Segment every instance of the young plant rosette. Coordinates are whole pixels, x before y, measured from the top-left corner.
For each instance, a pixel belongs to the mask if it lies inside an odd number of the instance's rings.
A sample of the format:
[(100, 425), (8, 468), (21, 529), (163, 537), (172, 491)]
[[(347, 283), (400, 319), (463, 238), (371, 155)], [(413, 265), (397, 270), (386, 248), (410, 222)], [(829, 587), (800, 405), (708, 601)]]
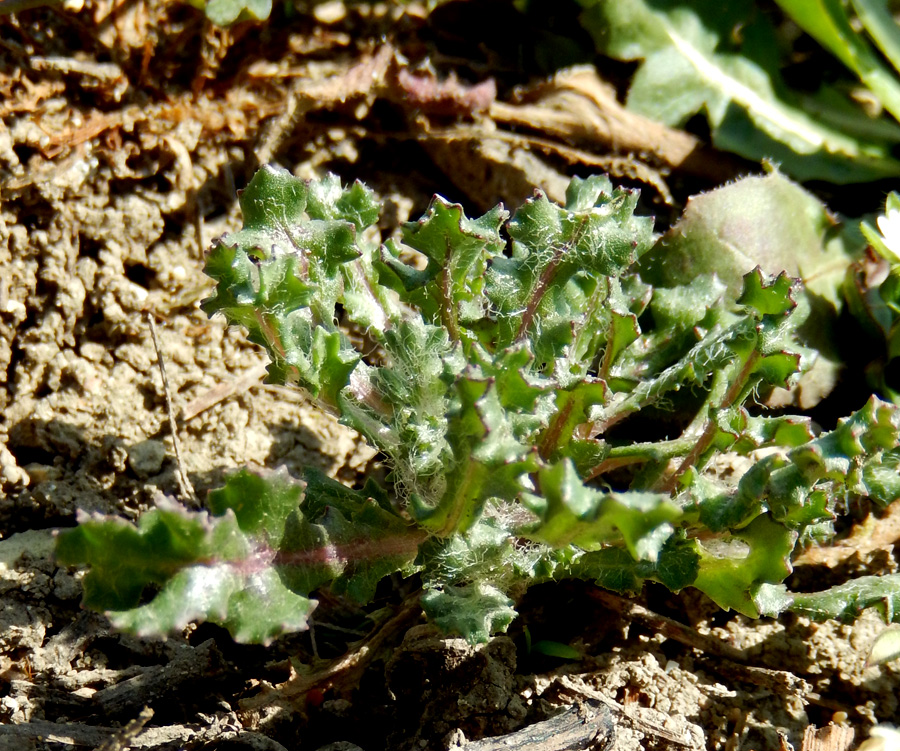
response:
[[(380, 579), (393, 572), (422, 576), (422, 608), (439, 627), (478, 643), (510, 625), (517, 595), (533, 583), (576, 576), (625, 595), (638, 593), (647, 579), (676, 590), (697, 587), (721, 606), (755, 617), (791, 610), (817, 618), (850, 618), (874, 605), (894, 620), (900, 582), (897, 576), (866, 577), (820, 594), (792, 594), (783, 584), (798, 546), (828, 537), (833, 520), (851, 495), (887, 505), (900, 495), (897, 409), (875, 397), (830, 432), (817, 434), (808, 418), (759, 414), (754, 397), (773, 386), (789, 388), (819, 355), (798, 334), (811, 312), (803, 286), (785, 274), (770, 278), (757, 268), (744, 276), (737, 296), (717, 275), (698, 264), (687, 283), (655, 288), (641, 279), (634, 263), (653, 246), (652, 219), (634, 216), (637, 192), (613, 188), (606, 177), (573, 178), (563, 207), (538, 192), (511, 217), (501, 205), (473, 220), (458, 206), (436, 196), (421, 220), (404, 225), (400, 241), (379, 242), (379, 202), (360, 182), (344, 188), (335, 176), (305, 182), (274, 166), (264, 166), (240, 195), (245, 227), (215, 243), (205, 269), (218, 285), (203, 309), (242, 326), (270, 354), (269, 381), (295, 385), (377, 448), (391, 467), (390, 486), (350, 489), (311, 470), (299, 481), (282, 472), (239, 471), (208, 497), (208, 512), (191, 512), (167, 500), (134, 525), (118, 519), (84, 516), (77, 528), (59, 534), (57, 553), (63, 563), (86, 563), (85, 605), (108, 612), (115, 625), (141, 633), (162, 633), (201, 619), (222, 623), (238, 641), (266, 642), (281, 633), (304, 629), (321, 586), (366, 603)], [(724, 458), (751, 457), (744, 474), (716, 474), (707, 467)], [(673, 437), (631, 438), (668, 413)]]

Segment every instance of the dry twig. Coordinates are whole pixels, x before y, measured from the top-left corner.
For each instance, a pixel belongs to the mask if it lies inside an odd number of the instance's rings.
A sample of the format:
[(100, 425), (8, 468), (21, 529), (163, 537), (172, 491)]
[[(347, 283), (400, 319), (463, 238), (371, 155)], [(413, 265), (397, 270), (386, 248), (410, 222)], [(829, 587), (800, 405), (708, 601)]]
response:
[(242, 701), (241, 708), (245, 711), (259, 710), (263, 707), (278, 703), (290, 704), (292, 700), (303, 697), (312, 689), (331, 686), (339, 682), (350, 683), (358, 681), (369, 662), (375, 657), (384, 643), (396, 634), (406, 629), (414, 619), (422, 613), (418, 595), (408, 599), (394, 616), (384, 623), (370, 636), (360, 644), (325, 668), (309, 675), (295, 674), (282, 684)]
[(248, 370), (244, 375), (224, 383), (217, 384), (188, 403), (181, 411), (180, 419), (182, 423), (187, 422), (236, 393), (241, 393), (259, 384), (266, 373), (266, 365), (260, 364)]
[(155, 348), (165, 396), (169, 425), (173, 442), (173, 447), (177, 465), (176, 479), (183, 499), (195, 505), (199, 505), (199, 500), (187, 474), (181, 452), (180, 443), (164, 361), (155, 324), (152, 313), (148, 313), (147, 318), (153, 342)]

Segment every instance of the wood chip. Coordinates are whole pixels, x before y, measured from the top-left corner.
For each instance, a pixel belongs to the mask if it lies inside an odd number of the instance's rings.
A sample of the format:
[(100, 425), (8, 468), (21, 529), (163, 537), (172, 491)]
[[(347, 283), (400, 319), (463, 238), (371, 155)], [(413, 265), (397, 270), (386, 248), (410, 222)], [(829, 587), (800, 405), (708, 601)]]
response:
[(637, 731), (650, 741), (642, 744), (644, 748), (650, 747), (667, 751), (696, 750), (705, 747), (703, 734), (699, 727), (689, 722), (681, 715), (668, 716), (651, 708), (639, 707), (625, 707), (571, 677), (562, 675), (541, 696), (547, 698), (549, 693), (556, 693), (558, 696), (603, 703), (610, 711), (616, 728), (626, 727)]
[(802, 745), (802, 751), (848, 751), (852, 748), (855, 736), (855, 730), (849, 726), (829, 724), (828, 726), (818, 729), (814, 726), (807, 727), (804, 733)]
[(183, 685), (200, 678), (208, 679), (222, 669), (222, 657), (212, 638), (193, 648), (187, 648), (166, 665), (149, 667), (139, 675), (98, 691), (93, 698), (94, 704), (103, 717), (126, 715), (164, 695), (171, 695)]
[(605, 703), (589, 699), (578, 701), (559, 714), (546, 720), (531, 725), (512, 733), (468, 743), (462, 747), (467, 751), (502, 751), (513, 749), (520, 751), (574, 751), (584, 749), (592, 751), (607, 751), (615, 745), (615, 728), (610, 710)]

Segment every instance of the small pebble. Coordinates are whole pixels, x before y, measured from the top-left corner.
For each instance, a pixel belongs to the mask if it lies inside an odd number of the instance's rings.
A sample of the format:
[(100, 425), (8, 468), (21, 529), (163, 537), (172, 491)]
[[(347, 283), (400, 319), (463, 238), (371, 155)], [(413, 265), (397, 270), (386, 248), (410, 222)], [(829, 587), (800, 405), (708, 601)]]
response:
[(144, 479), (159, 474), (166, 456), (166, 447), (161, 441), (150, 439), (128, 448), (128, 465), (140, 478)]
[(320, 23), (327, 24), (337, 23), (346, 17), (347, 9), (343, 2), (339, 0), (330, 0), (330, 1), (318, 4), (314, 7), (313, 12), (314, 16)]

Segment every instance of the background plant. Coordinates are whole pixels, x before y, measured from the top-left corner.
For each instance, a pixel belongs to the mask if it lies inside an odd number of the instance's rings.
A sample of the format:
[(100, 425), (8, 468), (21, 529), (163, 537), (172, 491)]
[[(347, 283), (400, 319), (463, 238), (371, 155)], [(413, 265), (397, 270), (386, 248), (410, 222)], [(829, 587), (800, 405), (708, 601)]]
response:
[[(420, 572), (424, 587), (421, 604), (437, 625), (478, 642), (507, 627), (515, 615), (514, 598), (533, 582), (577, 576), (618, 592), (637, 593), (648, 579), (676, 590), (696, 586), (721, 606), (755, 617), (790, 609), (818, 618), (851, 617), (872, 605), (894, 620), (900, 581), (896, 576), (865, 577), (823, 593), (798, 595), (784, 587), (795, 549), (831, 535), (833, 521), (851, 497), (886, 505), (900, 496), (900, 413), (876, 397), (823, 434), (803, 416), (765, 416), (753, 404), (772, 387), (790, 388), (821, 356), (803, 331), (813, 308), (801, 282), (782, 273), (772, 277), (757, 266), (742, 276), (732, 257), (730, 277), (703, 259), (686, 280), (666, 268), (680, 256), (662, 239), (653, 250), (652, 219), (635, 216), (637, 192), (613, 188), (606, 178), (572, 179), (565, 206), (553, 205), (540, 191), (511, 217), (501, 205), (473, 220), (458, 206), (436, 196), (423, 218), (404, 227), (400, 241), (378, 242), (379, 204), (362, 183), (343, 188), (335, 176), (305, 182), (269, 165), (261, 169), (240, 196), (245, 228), (217, 242), (205, 268), (218, 287), (203, 309), (242, 326), (270, 355), (269, 380), (295, 384), (379, 449), (392, 468), (391, 487), (352, 490), (311, 471), (299, 482), (283, 473), (238, 472), (209, 497), (209, 512), (190, 512), (165, 501), (134, 525), (114, 518), (88, 517), (58, 539), (60, 561), (92, 565), (84, 581), (86, 605), (109, 612), (115, 625), (142, 633), (164, 632), (203, 618), (224, 624), (239, 641), (262, 641), (306, 626), (316, 589), (325, 586), (365, 603), (385, 574)], [(831, 254), (818, 202), (776, 174), (767, 179), (784, 185), (777, 208), (818, 238), (803, 258)], [(688, 212), (676, 234), (689, 238), (713, 212)], [(795, 244), (773, 217), (771, 242)], [(667, 415), (665, 435), (651, 428)], [(745, 471), (734, 469), (741, 456), (750, 458)]]
[[(787, 173), (800, 180), (822, 179), (837, 183), (859, 182), (898, 175), (898, 163), (892, 154), (900, 133), (896, 119), (900, 110), (900, 32), (884, 0), (858, 0), (848, 4), (830, 0), (778, 0), (789, 22), (759, 4), (745, 0), (727, 3), (651, 0), (623, 3), (612, 0), (580, 0), (582, 25), (590, 33), (600, 53), (617, 59), (642, 63), (629, 84), (627, 107), (678, 128), (697, 114), (706, 118), (714, 145), (754, 160), (769, 158), (779, 162)], [(828, 56), (819, 55), (816, 72), (793, 84), (781, 72), (803, 56), (797, 26), (813, 38), (853, 75), (845, 78), (821, 75)]]
[(845, 285), (847, 297), (855, 314), (873, 337), (876, 348), (881, 344), (882, 352), (866, 367), (871, 386), (896, 403), (900, 400), (900, 389), (898, 385), (898, 365), (900, 361), (900, 196), (892, 192), (887, 196), (884, 213), (874, 220), (874, 225), (868, 221), (861, 222), (860, 228), (873, 252), (861, 258), (849, 269)]

